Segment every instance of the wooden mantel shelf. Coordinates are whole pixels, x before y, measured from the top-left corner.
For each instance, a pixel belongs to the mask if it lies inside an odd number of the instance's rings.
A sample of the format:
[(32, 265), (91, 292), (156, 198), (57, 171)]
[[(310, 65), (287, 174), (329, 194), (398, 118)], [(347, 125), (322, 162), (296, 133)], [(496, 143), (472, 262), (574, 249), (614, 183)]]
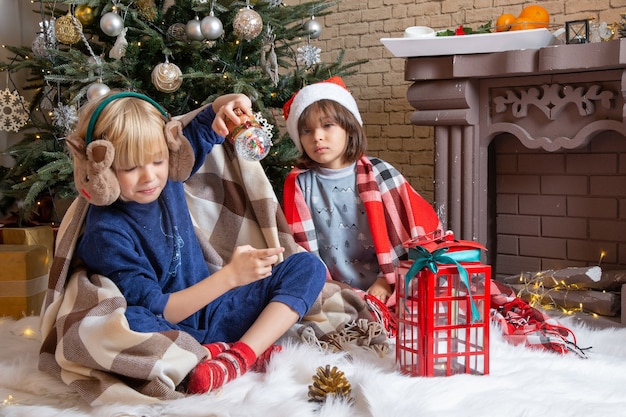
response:
[(566, 72), (578, 72), (593, 71), (623, 68), (626, 64), (626, 38), (605, 42), (585, 44), (558, 45), (537, 49), (518, 50), (483, 54), (458, 55), (406, 58), (405, 79), (411, 81), (463, 78), (486, 78), (520, 76)]
[(626, 39), (598, 43), (550, 46), (543, 48), (481, 54), (407, 58), (405, 62), (405, 79), (413, 82), (407, 93), (407, 99), (415, 109), (411, 116), (412, 124), (435, 127), (435, 205), (446, 228), (453, 230), (458, 238), (478, 241), (488, 246), (488, 147), (493, 138), (502, 134), (514, 135), (527, 148), (552, 152), (583, 147), (600, 132), (613, 131), (626, 137), (626, 125), (624, 114), (626, 87)]

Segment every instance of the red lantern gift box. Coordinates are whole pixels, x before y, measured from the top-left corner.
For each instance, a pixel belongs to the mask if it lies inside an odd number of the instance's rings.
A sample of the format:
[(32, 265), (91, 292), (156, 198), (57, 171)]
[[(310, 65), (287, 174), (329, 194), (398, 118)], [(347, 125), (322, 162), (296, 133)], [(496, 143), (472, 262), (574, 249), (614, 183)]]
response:
[(489, 323), (491, 266), (480, 264), (480, 254), (484, 247), (474, 242), (458, 241), (429, 242), (422, 245), (415, 241), (410, 241), (405, 244), (409, 249), (409, 261), (401, 261), (397, 268), (397, 325), (396, 358), (401, 371), (412, 376), (448, 376), (456, 374), (472, 374), (483, 375), (489, 373)]

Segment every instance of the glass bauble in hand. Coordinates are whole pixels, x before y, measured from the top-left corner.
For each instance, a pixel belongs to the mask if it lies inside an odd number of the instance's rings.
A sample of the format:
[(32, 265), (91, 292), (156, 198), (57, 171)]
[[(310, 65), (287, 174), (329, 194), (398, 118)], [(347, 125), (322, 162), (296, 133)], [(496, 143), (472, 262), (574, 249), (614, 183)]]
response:
[(236, 125), (228, 119), (226, 122), (229, 132), (226, 138), (233, 144), (236, 154), (244, 159), (252, 161), (258, 161), (264, 158), (268, 154), (272, 144), (270, 137), (254, 117), (249, 116), (245, 114), (239, 109), (235, 109), (235, 113), (240, 117), (240, 124)]

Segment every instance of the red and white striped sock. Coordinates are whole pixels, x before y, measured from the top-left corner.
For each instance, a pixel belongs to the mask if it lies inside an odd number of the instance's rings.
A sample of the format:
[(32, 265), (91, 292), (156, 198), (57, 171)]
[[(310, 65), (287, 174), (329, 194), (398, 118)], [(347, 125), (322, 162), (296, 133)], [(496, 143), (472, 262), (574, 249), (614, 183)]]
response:
[(225, 342), (213, 342), (213, 343), (202, 345), (208, 349), (210, 354), (208, 358), (209, 359), (215, 358), (217, 355), (229, 349), (229, 348), (233, 345)]
[(195, 394), (206, 393), (221, 387), (226, 383), (244, 374), (256, 360), (256, 354), (249, 346), (242, 342), (235, 342), (230, 348), (218, 354), (212, 359), (207, 359), (199, 363), (191, 373), (187, 389), (188, 393)]
[(264, 352), (260, 355), (252, 365), (249, 370), (250, 371), (262, 373), (266, 372), (267, 366), (272, 355), (283, 350), (281, 345), (272, 345)]

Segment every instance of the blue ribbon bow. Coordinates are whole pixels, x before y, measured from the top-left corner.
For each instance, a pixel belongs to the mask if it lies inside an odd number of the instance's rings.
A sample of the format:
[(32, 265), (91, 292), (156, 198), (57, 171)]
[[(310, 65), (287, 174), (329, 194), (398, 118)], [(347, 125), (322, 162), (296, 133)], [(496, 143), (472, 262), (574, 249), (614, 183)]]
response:
[(418, 272), (427, 267), (433, 274), (437, 274), (438, 268), (437, 264), (452, 264), (456, 265), (462, 282), (467, 288), (470, 301), (472, 316), (472, 323), (478, 321), (480, 317), (480, 313), (473, 299), (467, 271), (459, 262), (479, 262), (480, 258), (480, 249), (474, 249), (450, 252), (447, 256), (446, 253), (450, 248), (448, 247), (440, 248), (430, 252), (422, 246), (416, 246), (409, 249), (409, 258), (414, 260), (414, 262), (408, 271), (405, 277), (405, 289), (408, 289), (410, 282)]

